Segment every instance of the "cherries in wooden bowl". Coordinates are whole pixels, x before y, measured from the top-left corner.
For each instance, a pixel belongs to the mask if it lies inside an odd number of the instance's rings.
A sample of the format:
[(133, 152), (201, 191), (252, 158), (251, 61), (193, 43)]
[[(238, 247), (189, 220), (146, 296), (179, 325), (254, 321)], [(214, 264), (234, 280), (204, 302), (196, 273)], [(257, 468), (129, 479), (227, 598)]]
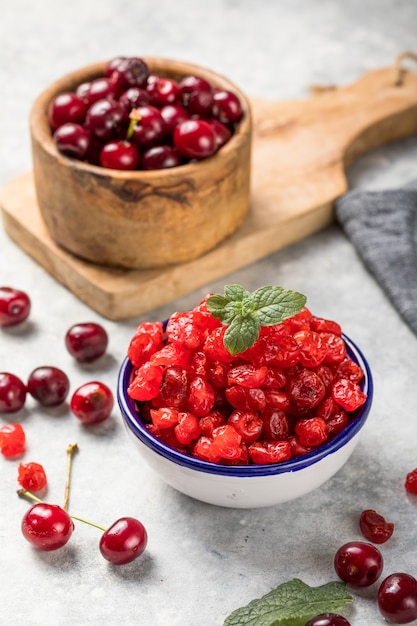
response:
[(245, 218), (249, 204), (251, 136), (250, 104), (246, 96), (229, 80), (211, 70), (179, 61), (128, 57), (97, 64), (72, 72), (47, 88), (37, 99), (31, 112), (31, 128), (35, 187), (40, 210), (51, 237), (62, 247), (85, 260), (116, 267), (148, 269), (190, 261), (210, 250), (235, 231)]

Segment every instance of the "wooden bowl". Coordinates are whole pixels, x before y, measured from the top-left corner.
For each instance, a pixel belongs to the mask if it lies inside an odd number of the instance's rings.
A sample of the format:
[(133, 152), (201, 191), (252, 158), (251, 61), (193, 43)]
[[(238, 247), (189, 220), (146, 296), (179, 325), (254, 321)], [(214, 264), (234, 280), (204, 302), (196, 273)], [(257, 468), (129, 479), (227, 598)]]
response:
[(240, 99), (245, 114), (231, 139), (213, 156), (202, 161), (162, 170), (123, 172), (91, 165), (67, 157), (59, 153), (53, 141), (47, 118), (48, 103), (60, 92), (75, 90), (77, 85), (103, 75), (106, 63), (95, 64), (75, 71), (56, 81), (42, 92), (36, 100), (31, 111), (30, 120), (35, 188), (40, 211), (50, 235), (58, 245), (82, 259), (107, 266), (145, 269), (162, 267), (192, 260), (210, 250), (235, 231), (244, 219), (249, 206), (251, 135), (251, 113), (248, 98), (230, 81), (214, 72), (196, 65), (178, 61), (152, 58), (146, 60), (152, 73), (177, 79), (185, 75), (198, 75), (220, 88), (233, 91)]

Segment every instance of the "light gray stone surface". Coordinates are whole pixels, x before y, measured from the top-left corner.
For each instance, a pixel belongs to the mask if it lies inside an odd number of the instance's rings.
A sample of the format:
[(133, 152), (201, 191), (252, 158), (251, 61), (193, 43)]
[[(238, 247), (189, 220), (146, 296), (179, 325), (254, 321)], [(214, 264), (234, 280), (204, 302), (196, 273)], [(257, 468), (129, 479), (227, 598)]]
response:
[[(74, 462), (71, 510), (106, 526), (125, 514), (139, 517), (149, 530), (149, 547), (142, 559), (122, 568), (111, 567), (98, 553), (99, 531), (78, 524), (70, 545), (54, 553), (35, 552), (21, 536), (20, 521), (28, 505), (16, 496), (17, 462), (0, 458), (0, 624), (18, 626), (114, 625), (167, 626), (220, 626), (231, 611), (295, 576), (314, 586), (335, 579), (332, 564), (334, 552), (344, 542), (359, 538), (357, 519), (363, 508), (374, 508), (396, 523), (395, 535), (383, 548), (386, 574), (402, 570), (417, 575), (415, 540), (416, 500), (407, 496), (403, 487), (405, 474), (417, 465), (417, 341), (357, 257), (355, 250), (336, 225), (322, 232), (142, 317), (117, 324), (101, 318), (56, 282), (0, 230), (0, 284), (20, 287), (30, 294), (34, 306), (28, 325), (0, 333), (0, 371), (11, 371), (24, 379), (38, 365), (53, 364), (68, 372), (72, 390), (85, 381), (98, 378), (115, 390), (117, 371), (135, 327), (143, 319), (163, 319), (172, 311), (191, 307), (208, 291), (221, 291), (225, 282), (240, 282), (250, 289), (273, 282), (304, 292), (314, 313), (338, 320), (368, 357), (374, 375), (375, 397), (371, 415), (358, 447), (347, 465), (322, 488), (304, 498), (272, 508), (256, 510), (223, 509), (194, 501), (167, 487), (145, 467), (127, 437), (116, 407), (108, 423), (85, 430), (66, 409), (42, 410), (29, 398), (23, 412), (16, 417), (27, 431), (28, 449), (24, 459), (43, 463), (49, 476), (48, 500), (62, 501), (67, 445), (77, 440), (81, 450)], [(341, 2), (314, 0), (212, 0), (208, 2), (156, 0), (104, 0), (96, 2), (48, 0), (3, 2), (0, 23), (1, 58), (0, 185), (31, 167), (27, 114), (34, 98), (49, 82), (72, 69), (120, 54), (171, 57), (203, 64), (227, 75), (251, 95), (279, 99), (305, 97), (310, 84), (347, 84), (373, 68), (389, 65), (398, 53), (406, 49), (417, 50), (416, 26), (417, 6), (414, 0), (348, 0)], [(377, 189), (400, 185), (416, 177), (417, 139), (411, 138), (362, 157), (347, 173), (351, 188)], [(72, 323), (89, 320), (101, 322), (111, 335), (108, 355), (98, 365), (77, 366), (64, 348), (63, 336)], [(376, 608), (376, 586), (356, 593), (349, 618), (354, 626), (377, 626), (384, 623)]]

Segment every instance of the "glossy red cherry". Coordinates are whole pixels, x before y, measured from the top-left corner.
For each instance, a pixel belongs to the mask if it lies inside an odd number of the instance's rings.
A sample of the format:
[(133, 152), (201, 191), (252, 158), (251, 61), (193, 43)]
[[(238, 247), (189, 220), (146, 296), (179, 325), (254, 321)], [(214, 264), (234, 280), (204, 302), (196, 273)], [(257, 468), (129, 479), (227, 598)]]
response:
[(66, 123), (70, 123), (82, 124), (84, 121), (87, 109), (87, 105), (85, 101), (75, 93), (69, 92), (65, 92), (59, 94), (53, 99), (48, 108), (48, 121), (52, 130), (54, 130)]
[(203, 159), (213, 155), (217, 148), (214, 131), (208, 123), (202, 120), (197, 120), (191, 119), (180, 123), (175, 127), (173, 137), (174, 146), (180, 154), (189, 159)]
[(84, 384), (77, 389), (72, 396), (70, 406), (73, 413), (80, 421), (87, 425), (100, 423), (109, 417), (113, 408), (114, 400), (111, 390), (102, 382), (93, 381)]
[(395, 624), (406, 624), (412, 622), (417, 619), (417, 580), (412, 576), (405, 573), (395, 573), (390, 575), (382, 581), (378, 591), (378, 608), (385, 619), (389, 622)]
[(104, 532), (100, 540), (99, 547), (101, 553), (103, 557), (112, 563), (119, 565), (129, 563), (141, 555), (146, 548), (148, 539), (146, 530), (142, 523), (136, 519), (131, 517), (125, 517), (118, 520)]
[(110, 76), (112, 81), (117, 87), (119, 89), (126, 89), (130, 87), (137, 87), (144, 88), (146, 87), (149, 74), (149, 69), (145, 61), (136, 57), (129, 57), (120, 60), (120, 62), (113, 62), (115, 66)]
[(73, 123), (65, 123), (54, 132), (53, 139), (59, 151), (66, 155), (66, 156), (80, 160), (86, 160), (90, 153), (92, 146), (92, 142), (90, 132), (81, 125)]
[(187, 75), (182, 78), (179, 82), (179, 86), (181, 95), (189, 93), (197, 89), (204, 90), (211, 90), (211, 86), (208, 81), (198, 76), (192, 75)]
[(94, 361), (101, 357), (106, 351), (108, 344), (108, 335), (105, 329), (99, 324), (92, 322), (78, 323), (70, 327), (65, 336), (65, 345), (70, 354), (80, 362), (85, 363), (89, 363)]
[(345, 582), (357, 587), (366, 587), (373, 584), (381, 575), (383, 567), (383, 558), (380, 551), (373, 545), (368, 543), (357, 541), (352, 541), (341, 546), (336, 553), (334, 560), (334, 565), (337, 575)]
[(108, 99), (116, 96), (116, 88), (109, 78), (104, 77), (100, 77), (93, 80), (89, 83), (85, 92), (84, 97), (90, 107), (94, 102), (103, 99)]
[(105, 69), (105, 75), (106, 77), (110, 77), (115, 70), (119, 67), (121, 62), (125, 60), (127, 58), (124, 56), (119, 56), (113, 58), (109, 61), (108, 62)]
[(178, 104), (168, 104), (170, 105), (163, 106), (160, 110), (161, 115), (165, 122), (166, 128), (169, 135), (173, 135), (172, 134), (175, 128), (178, 123), (186, 120), (190, 117), (188, 113), (185, 108)]
[(166, 130), (165, 123), (158, 109), (155, 107), (149, 105), (147, 106), (140, 107), (134, 110), (134, 118), (136, 122), (133, 128), (130, 140), (142, 149), (154, 145), (162, 143), (166, 134)]
[(150, 95), (147, 90), (142, 88), (136, 87), (132, 87), (128, 89), (120, 96), (119, 101), (125, 108), (129, 113), (131, 109), (149, 105), (151, 104), (151, 99)]
[(65, 545), (69, 540), (74, 529), (73, 521), (67, 512), (59, 506), (45, 503), (37, 503), (30, 508), (25, 514), (23, 518), (21, 527), (23, 535), (27, 541), (31, 543), (34, 547), (43, 551), (50, 551), (58, 549)]
[(150, 95), (152, 104), (157, 107), (161, 107), (168, 104), (173, 104), (178, 99), (180, 91), (177, 82), (171, 79), (162, 77), (158, 77), (147, 86), (147, 91)]
[(139, 162), (139, 152), (137, 147), (133, 144), (125, 140), (115, 140), (104, 145), (100, 152), (99, 161), (101, 166), (107, 168), (127, 171), (137, 169)]
[(311, 619), (305, 626), (350, 626), (349, 621), (342, 616), (338, 614), (332, 613), (325, 613), (317, 616)]
[(56, 406), (62, 404), (65, 400), (68, 394), (70, 385), (67, 375), (59, 368), (51, 366), (41, 366), (32, 371), (28, 379), (27, 390), (31, 396), (41, 404), (45, 406)]
[(214, 132), (217, 150), (224, 145), (231, 139), (232, 133), (228, 127), (215, 118), (211, 118), (206, 120), (211, 127)]
[(0, 372), (0, 413), (14, 413), (22, 409), (25, 403), (27, 390), (25, 385), (21, 379), (12, 373), (6, 372)]
[(21, 323), (27, 319), (29, 315), (31, 307), (31, 303), (29, 297), (25, 292), (9, 287), (0, 287), (0, 326), (13, 326)]
[(213, 115), (223, 123), (227, 125), (233, 125), (240, 121), (242, 117), (242, 109), (239, 98), (233, 93), (226, 90), (220, 90), (215, 92), (214, 96), (213, 111)]
[(141, 166), (143, 170), (152, 170), (169, 168), (179, 166), (183, 161), (176, 149), (167, 145), (162, 145), (158, 146), (153, 146), (142, 153)]
[(92, 104), (88, 110), (86, 116), (86, 121), (85, 125), (95, 139), (104, 142), (119, 138), (128, 126), (128, 115), (124, 106), (117, 101), (105, 99), (101, 99)]

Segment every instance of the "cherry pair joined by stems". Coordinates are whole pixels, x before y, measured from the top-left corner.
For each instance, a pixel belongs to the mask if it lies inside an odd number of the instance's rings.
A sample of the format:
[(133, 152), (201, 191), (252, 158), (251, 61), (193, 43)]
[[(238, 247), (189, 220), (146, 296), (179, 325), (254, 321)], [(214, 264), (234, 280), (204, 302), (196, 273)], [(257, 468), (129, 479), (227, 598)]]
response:
[(26, 512), (23, 518), (21, 527), (23, 535), (28, 542), (38, 549), (44, 551), (52, 551), (63, 547), (70, 539), (74, 530), (74, 520), (82, 522), (97, 528), (103, 532), (99, 544), (99, 548), (103, 557), (111, 563), (119, 565), (126, 564), (134, 560), (144, 552), (147, 544), (147, 531), (140, 521), (132, 517), (123, 517), (117, 520), (108, 528), (102, 526), (67, 512), (69, 497), (71, 466), (73, 454), (78, 448), (77, 444), (71, 444), (67, 450), (68, 459), (64, 501), (63, 506), (46, 503), (26, 489), (21, 489), (17, 492), (19, 496), (24, 497), (36, 503)]

